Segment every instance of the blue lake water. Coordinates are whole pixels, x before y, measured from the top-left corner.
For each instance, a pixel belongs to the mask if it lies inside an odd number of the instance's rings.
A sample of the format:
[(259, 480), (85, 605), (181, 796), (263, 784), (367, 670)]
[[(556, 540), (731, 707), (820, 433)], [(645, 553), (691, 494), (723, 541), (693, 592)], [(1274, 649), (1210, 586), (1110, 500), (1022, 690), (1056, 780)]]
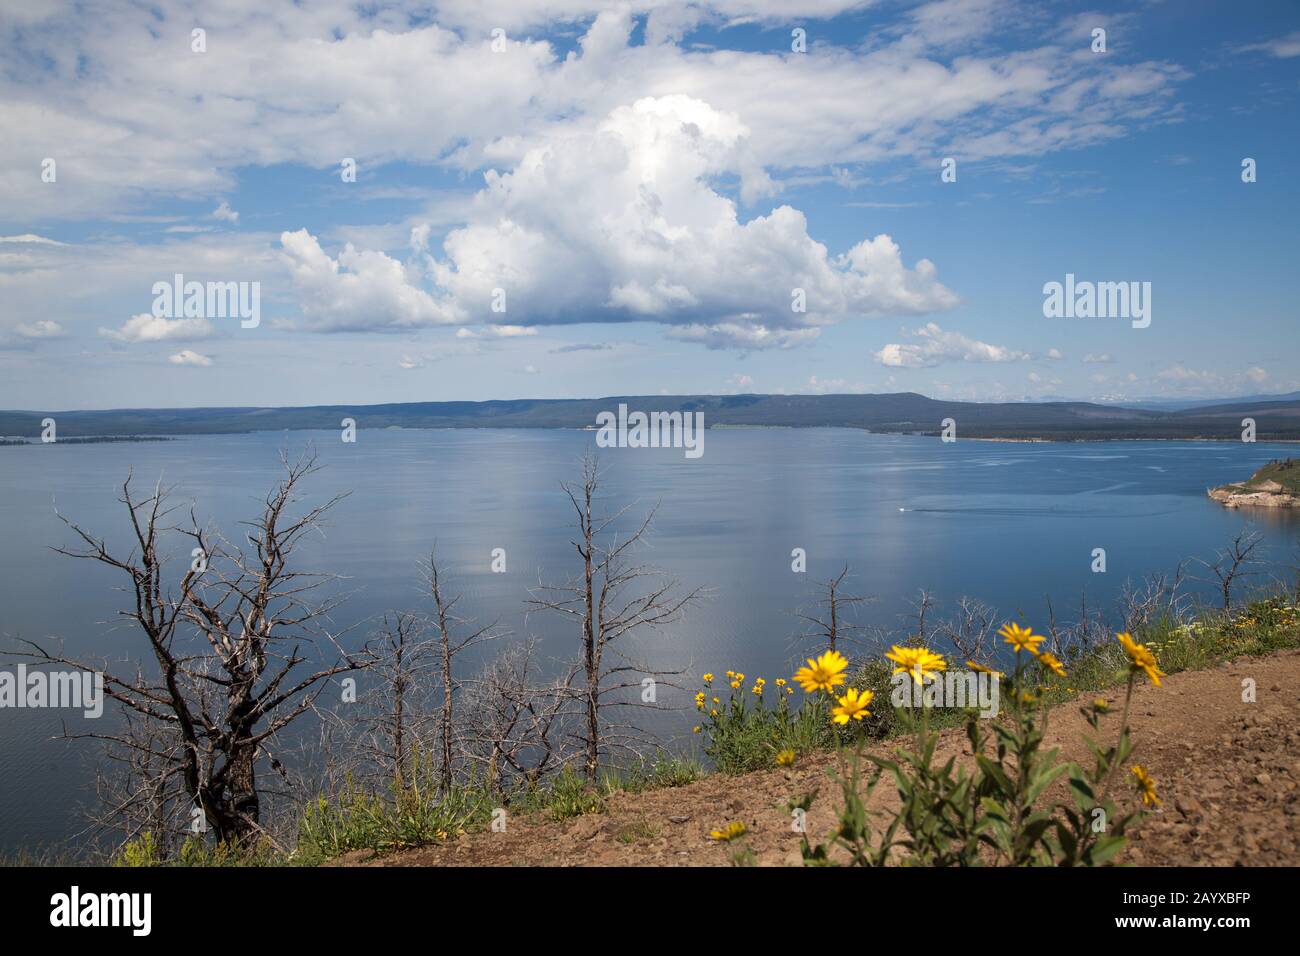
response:
[[(1054, 444), (955, 442), (833, 429), (720, 429), (707, 432), (703, 458), (688, 461), (679, 449), (609, 449), (600, 453), (610, 505), (633, 503), (634, 515), (661, 502), (653, 533), (638, 558), (709, 594), (678, 625), (634, 638), (634, 655), (664, 669), (737, 670), (770, 678), (789, 674), (805, 625), (794, 615), (813, 601), (815, 584), (850, 564), (853, 591), (876, 598), (860, 615), (862, 623), (895, 626), (921, 587), (936, 594), (938, 615), (966, 594), (1041, 625), (1047, 595), (1058, 607), (1112, 605), (1125, 579), (1172, 568), (1182, 559), (1211, 556), (1245, 526), (1256, 526), (1266, 537), (1258, 553), (1278, 576), (1294, 564), (1300, 514), (1225, 509), (1205, 497), (1207, 487), (1245, 478), (1264, 462), (1295, 452), (1282, 445), (1181, 442)], [(316, 502), (351, 491), (332, 514), (325, 534), (301, 548), (301, 568), (343, 574), (349, 598), (333, 619), (359, 636), (385, 609), (424, 609), (418, 565), (436, 539), (444, 573), (468, 614), (538, 638), (545, 656), (559, 660), (576, 655), (579, 636), (560, 619), (523, 611), (529, 587), (562, 580), (575, 569), (570, 506), (559, 485), (578, 476), (579, 458), (594, 440), (591, 432), (552, 430), (389, 430), (360, 433), (356, 444), (343, 444), (336, 432), (285, 432), (181, 438), (172, 442), (0, 447), (0, 639), (62, 640), (70, 655), (138, 660), (142, 639), (113, 618), (126, 599), (112, 570), (55, 554), (51, 546), (76, 544), (53, 508), (125, 549), (128, 529), (116, 497), (130, 468), (141, 488), (162, 478), (177, 500), (233, 535), (239, 520), (251, 517), (280, 474), (279, 452), (314, 444), (323, 467), (303, 489)], [(0, 710), (0, 850), (65, 839), (79, 828), (79, 807), (91, 799), (95, 745), (52, 740), (65, 720), (72, 731), (86, 725), (67, 711)], [(666, 740), (689, 743), (690, 712), (667, 715), (653, 728)], [(807, 550), (807, 574), (790, 571), (793, 548)], [(1108, 573), (1091, 573), (1092, 551), (1106, 548)], [(660, 696), (667, 706), (689, 703), (689, 688)], [(506, 549), (506, 573), (490, 571), (494, 548)], [(179, 538), (173, 545), (177, 570), (190, 549)]]

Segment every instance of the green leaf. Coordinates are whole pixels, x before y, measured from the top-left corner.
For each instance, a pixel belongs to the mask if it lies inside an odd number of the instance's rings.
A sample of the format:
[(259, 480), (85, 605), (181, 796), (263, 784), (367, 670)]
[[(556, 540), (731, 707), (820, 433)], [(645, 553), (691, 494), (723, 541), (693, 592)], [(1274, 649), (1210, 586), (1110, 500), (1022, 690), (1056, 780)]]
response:
[(1124, 848), (1127, 840), (1121, 836), (1106, 836), (1099, 839), (1084, 855), (1084, 860), (1087, 865), (1099, 866), (1104, 864)]
[(1028, 788), (1026, 800), (1029, 804), (1033, 804), (1041, 793), (1058, 777), (1068, 769), (1067, 765), (1059, 764), (1040, 773)]
[(982, 755), (976, 757), (978, 766), (985, 775), (995, 781), (1004, 795), (1011, 795), (1015, 789), (1002, 769), (990, 759)]
[(1079, 809), (1086, 814), (1095, 806), (1096, 800), (1094, 790), (1077, 767), (1072, 767), (1070, 771), (1070, 779), (1069, 784), (1071, 793)]

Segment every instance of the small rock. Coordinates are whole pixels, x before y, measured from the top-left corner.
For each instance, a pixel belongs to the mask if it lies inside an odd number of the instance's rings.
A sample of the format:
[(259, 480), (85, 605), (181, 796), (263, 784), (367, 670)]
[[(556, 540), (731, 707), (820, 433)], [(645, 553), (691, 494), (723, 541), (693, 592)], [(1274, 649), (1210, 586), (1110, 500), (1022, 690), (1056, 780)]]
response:
[(688, 815), (682, 815), (680, 816), (669, 816), (668, 818), (670, 822), (677, 824), (683, 824), (687, 822), (692, 818)]
[(1266, 772), (1261, 772), (1255, 776), (1255, 781), (1261, 785), (1266, 786), (1270, 784), (1272, 779), (1270, 774)]

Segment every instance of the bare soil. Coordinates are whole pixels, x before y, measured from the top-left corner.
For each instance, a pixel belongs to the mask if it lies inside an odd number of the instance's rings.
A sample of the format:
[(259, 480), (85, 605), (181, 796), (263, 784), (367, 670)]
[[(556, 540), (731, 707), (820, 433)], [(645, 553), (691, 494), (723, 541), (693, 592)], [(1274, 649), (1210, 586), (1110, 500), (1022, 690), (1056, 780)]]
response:
[[(1135, 691), (1131, 718), (1136, 746), (1132, 761), (1144, 764), (1156, 779), (1163, 806), (1140, 824), (1120, 861), (1140, 865), (1300, 865), (1300, 651), (1288, 651), (1167, 677), (1159, 689), (1142, 682)], [(821, 791), (808, 816), (809, 834), (825, 834), (832, 828), (838, 791), (828, 776), (834, 756), (814, 754), (790, 767), (735, 776), (713, 775), (684, 787), (610, 796), (606, 811), (557, 822), (543, 815), (509, 820), (505, 832), (474, 832), (447, 843), (379, 856), (360, 851), (336, 861), (343, 865), (420, 866), (720, 866), (730, 864), (735, 847), (711, 841), (709, 832), (737, 819), (749, 827), (745, 839), (760, 865), (800, 865), (799, 835), (793, 831), (787, 803), (798, 794)], [(1066, 759), (1089, 760), (1083, 737), (1090, 729), (1074, 705), (1053, 710), (1048, 735)], [(941, 760), (952, 754), (970, 756), (961, 730), (945, 731), (939, 749)], [(897, 804), (897, 793), (884, 779), (871, 799), (873, 808)], [(1103, 734), (1117, 732), (1121, 690), (1105, 694), (1116, 712), (1102, 721)], [(1243, 702), (1243, 680), (1255, 681), (1256, 703)], [(884, 742), (874, 749), (887, 754), (897, 743)]]

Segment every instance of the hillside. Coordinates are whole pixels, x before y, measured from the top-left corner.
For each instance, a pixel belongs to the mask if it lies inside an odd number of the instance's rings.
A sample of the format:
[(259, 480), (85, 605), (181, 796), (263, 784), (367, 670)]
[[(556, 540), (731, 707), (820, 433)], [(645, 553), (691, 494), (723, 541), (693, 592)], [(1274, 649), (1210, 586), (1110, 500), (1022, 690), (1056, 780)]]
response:
[(190, 435), (293, 429), (337, 429), (342, 418), (353, 417), (360, 428), (447, 428), (451, 427), (580, 428), (593, 426), (598, 412), (613, 410), (622, 402), (634, 410), (703, 412), (706, 427), (853, 427), (880, 433), (937, 434), (945, 417), (956, 420), (958, 438), (1071, 440), (1193, 438), (1239, 440), (1243, 417), (1255, 418), (1260, 440), (1300, 440), (1300, 401), (1250, 402), (1175, 410), (1125, 408), (1084, 402), (1015, 403), (978, 403), (935, 400), (915, 393), (860, 395), (617, 396), (592, 399), (528, 399), (476, 402), (438, 402), (290, 407), (231, 407), (176, 409), (122, 409), (95, 411), (0, 411), (0, 436), (37, 437), (44, 417), (56, 418), (60, 437), (123, 435)]
[[(1300, 865), (1300, 761), (1296, 758), (1300, 653), (1292, 650), (1170, 676), (1161, 688), (1139, 685), (1133, 700), (1134, 755), (1159, 782), (1163, 807), (1142, 823), (1120, 862), (1148, 866)], [(503, 833), (472, 831), (446, 843), (377, 857), (369, 851), (356, 851), (336, 863), (385, 866), (503, 866), (538, 865), (727, 866), (736, 848), (710, 840), (710, 831), (736, 819), (747, 824), (746, 844), (758, 865), (800, 865), (799, 836), (792, 831), (788, 800), (798, 794), (820, 789), (822, 796), (808, 813), (809, 832), (821, 835), (834, 827), (830, 754), (813, 754), (787, 769), (763, 770), (739, 776), (712, 775), (681, 787), (613, 795), (605, 811), (558, 821), (541, 816), (514, 821)], [(1082, 737), (1090, 731), (1075, 707), (1062, 706), (1053, 714), (1047, 746), (1061, 746), (1067, 759), (1088, 760)], [(970, 761), (965, 734), (956, 728), (943, 732), (935, 761)], [(897, 789), (882, 785), (870, 798), (872, 810), (898, 806)], [(1258, 704), (1242, 704), (1240, 687), (1247, 676), (1259, 687)], [(1123, 700), (1117, 689), (1104, 695), (1115, 709)], [(881, 743), (876, 752), (888, 756), (892, 745)]]
[(1271, 462), (1258, 470), (1251, 478), (1244, 482), (1234, 483), (1210, 490), (1209, 496), (1229, 507), (1247, 506), (1292, 508), (1300, 506), (1300, 459), (1288, 459)]

